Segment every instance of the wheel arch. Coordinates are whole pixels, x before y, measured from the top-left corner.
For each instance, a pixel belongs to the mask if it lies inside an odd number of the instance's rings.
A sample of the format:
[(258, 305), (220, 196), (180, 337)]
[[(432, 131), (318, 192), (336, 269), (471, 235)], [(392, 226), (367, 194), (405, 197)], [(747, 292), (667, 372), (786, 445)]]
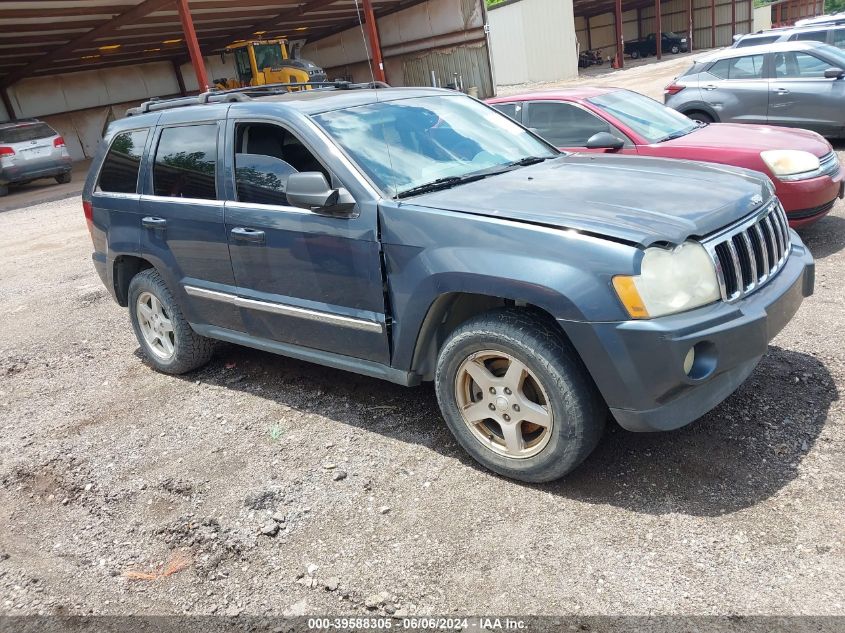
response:
[(142, 257), (135, 255), (120, 255), (115, 257), (112, 266), (112, 275), (114, 296), (118, 304), (122, 307), (127, 307), (128, 303), (128, 291), (130, 282), (135, 275), (144, 270), (155, 267), (150, 261)]
[(720, 122), (720, 118), (713, 107), (709, 103), (696, 101), (697, 102), (691, 102), (678, 109), (679, 112), (684, 115), (689, 117), (690, 114), (697, 112), (701, 112), (706, 114), (712, 118), (714, 122)]

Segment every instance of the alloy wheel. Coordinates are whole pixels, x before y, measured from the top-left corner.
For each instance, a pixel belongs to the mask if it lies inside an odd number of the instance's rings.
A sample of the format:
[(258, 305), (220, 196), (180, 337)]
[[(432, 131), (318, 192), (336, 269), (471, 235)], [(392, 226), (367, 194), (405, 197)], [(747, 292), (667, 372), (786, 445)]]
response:
[(464, 360), (458, 368), (455, 387), (456, 401), (463, 420), (477, 440), (494, 452), (509, 458), (524, 459), (536, 455), (545, 448), (551, 437), (554, 421), (546, 391), (534, 372), (523, 363), (508, 353), (492, 350), (484, 350), (473, 354)]
[(150, 292), (143, 292), (139, 295), (136, 305), (136, 312), (141, 332), (149, 350), (160, 359), (166, 361), (173, 357), (175, 350), (175, 337), (173, 325), (167, 313), (160, 300)]

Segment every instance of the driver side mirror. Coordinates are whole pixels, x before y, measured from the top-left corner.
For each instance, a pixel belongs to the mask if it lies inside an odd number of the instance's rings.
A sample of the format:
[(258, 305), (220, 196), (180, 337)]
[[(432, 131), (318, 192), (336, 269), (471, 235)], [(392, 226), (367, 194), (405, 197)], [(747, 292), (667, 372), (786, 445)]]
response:
[(586, 144), (586, 148), (591, 149), (605, 149), (618, 150), (624, 147), (624, 141), (608, 132), (599, 132), (589, 138)]
[(322, 172), (315, 171), (313, 172), (301, 172), (291, 173), (288, 177), (285, 193), (288, 203), (293, 206), (320, 212), (347, 212), (355, 206), (355, 201), (345, 188), (332, 189), (325, 176)]
[(828, 79), (841, 79), (845, 76), (845, 72), (842, 68), (836, 67), (825, 69), (824, 73), (824, 77)]

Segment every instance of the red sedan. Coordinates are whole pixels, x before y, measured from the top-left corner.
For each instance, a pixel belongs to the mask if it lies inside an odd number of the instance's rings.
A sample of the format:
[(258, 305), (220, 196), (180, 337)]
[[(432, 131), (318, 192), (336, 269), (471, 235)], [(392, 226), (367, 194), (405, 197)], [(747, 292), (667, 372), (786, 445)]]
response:
[(583, 152), (610, 152), (711, 162), (747, 168), (765, 173), (771, 178), (793, 228), (813, 223), (828, 213), (838, 197), (845, 195), (843, 181), (845, 174), (831, 145), (816, 132), (761, 125), (695, 122), (650, 98), (624, 89), (583, 88), (537, 92), (490, 99), (486, 102), (521, 123), (563, 150)]

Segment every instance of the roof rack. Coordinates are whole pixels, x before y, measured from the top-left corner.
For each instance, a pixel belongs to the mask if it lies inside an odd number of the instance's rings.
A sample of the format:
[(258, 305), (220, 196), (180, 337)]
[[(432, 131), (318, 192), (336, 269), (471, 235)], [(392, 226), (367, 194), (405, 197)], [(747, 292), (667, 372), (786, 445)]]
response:
[(336, 90), (369, 89), (376, 89), (389, 88), (387, 83), (376, 81), (361, 83), (355, 83), (337, 80), (320, 82), (299, 82), (277, 83), (231, 89), (226, 90), (212, 89), (195, 96), (166, 99), (154, 97), (136, 107), (131, 108), (126, 111), (126, 117), (155, 111), (201, 104), (248, 101), (258, 97), (284, 94), (307, 87), (317, 91)]

